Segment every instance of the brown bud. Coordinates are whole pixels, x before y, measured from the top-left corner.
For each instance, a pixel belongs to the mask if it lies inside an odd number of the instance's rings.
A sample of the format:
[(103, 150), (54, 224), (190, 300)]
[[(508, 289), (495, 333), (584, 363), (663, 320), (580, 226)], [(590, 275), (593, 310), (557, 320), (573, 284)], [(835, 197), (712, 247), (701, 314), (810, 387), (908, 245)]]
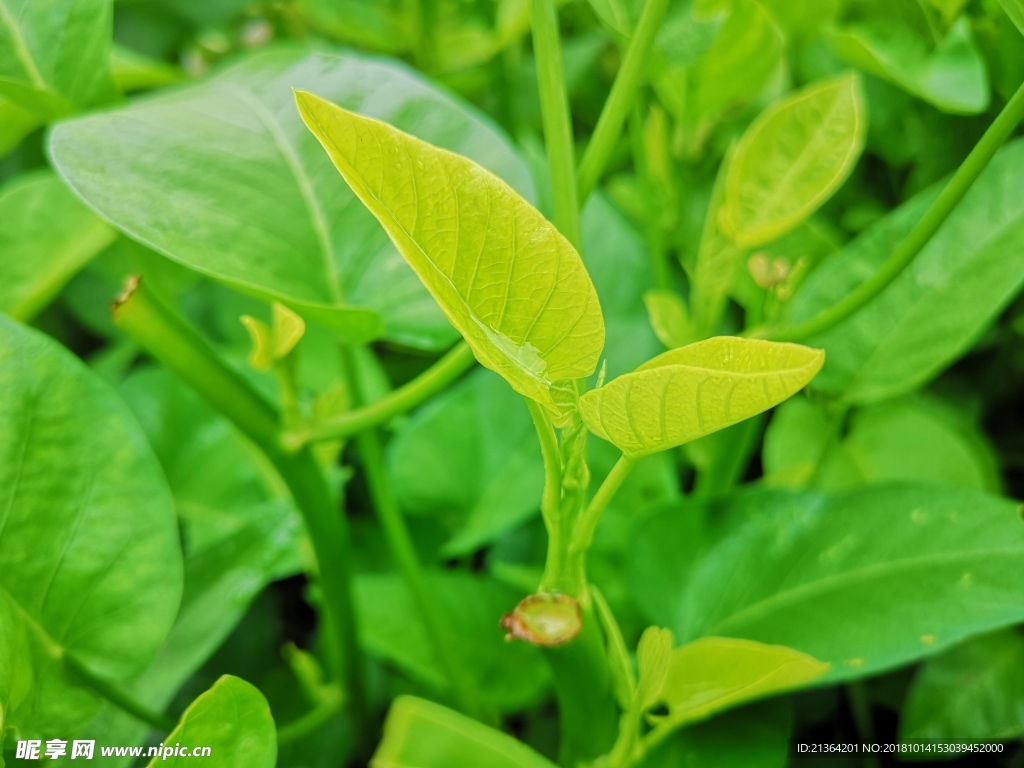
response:
[(569, 595), (550, 593), (539, 593), (528, 597), (521, 601), (513, 611), (504, 615), (499, 625), (507, 631), (506, 640), (510, 641), (517, 638), (541, 647), (555, 647), (569, 642), (578, 635), (582, 626), (582, 617), (579, 603)]

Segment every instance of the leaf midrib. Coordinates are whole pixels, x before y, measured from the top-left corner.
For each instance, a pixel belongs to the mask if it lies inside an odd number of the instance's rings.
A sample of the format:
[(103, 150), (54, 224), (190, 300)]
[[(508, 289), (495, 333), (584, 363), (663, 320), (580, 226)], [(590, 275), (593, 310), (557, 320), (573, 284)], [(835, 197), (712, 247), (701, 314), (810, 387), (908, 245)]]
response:
[(22, 65), (29, 77), (29, 80), (35, 88), (49, 92), (49, 87), (43, 78), (22, 34), (20, 28), (15, 22), (10, 13), (6, 0), (0, 0), (0, 23), (8, 29), (13, 45), (15, 56)]

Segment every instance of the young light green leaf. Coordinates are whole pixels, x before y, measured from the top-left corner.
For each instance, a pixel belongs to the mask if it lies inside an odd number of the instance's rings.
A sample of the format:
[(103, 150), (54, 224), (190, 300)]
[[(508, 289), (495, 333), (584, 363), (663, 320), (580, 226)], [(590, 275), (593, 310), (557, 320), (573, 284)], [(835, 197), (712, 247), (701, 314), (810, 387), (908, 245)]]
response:
[(111, 223), (157, 252), (202, 273), (269, 300), (276, 300), (351, 341), (365, 341), (383, 334), (389, 340), (416, 348), (442, 350), (458, 336), (369, 212), (359, 204), (296, 113), (292, 87), (310, 88), (349, 108), (387, 120), (438, 145), (474, 158), (528, 197), (533, 193), (528, 169), (497, 129), (469, 108), (449, 97), (399, 63), (288, 46), (244, 56), (215, 76), (108, 112), (94, 114), (55, 126), (48, 143), (53, 164), (79, 196)]
[(829, 670), (829, 665), (788, 647), (764, 644), (748, 640), (705, 636), (673, 651), (661, 698), (669, 708), (668, 722), (673, 727), (704, 719), (720, 711), (760, 698), (805, 686), (823, 676)]
[[(277, 734), (268, 703), (258, 689), (238, 677), (224, 675), (207, 691), (194, 700), (184, 713), (175, 730), (166, 737), (163, 743), (167, 754), (157, 756), (148, 764), (148, 768), (194, 764), (196, 757), (194, 751), (197, 747), (211, 750), (204, 756), (213, 758), (218, 766), (226, 768), (275, 768), (277, 756)], [(188, 754), (174, 754), (179, 743), (189, 749)]]
[(1023, 36), (1024, 34), (1024, 0), (999, 0), (1002, 7), (1005, 12)]
[(1006, 740), (1024, 737), (1024, 705), (1019, 692), (1024, 689), (1024, 638), (1019, 631), (1008, 629), (970, 640), (926, 662), (916, 674), (907, 694), (900, 721), (901, 739), (921, 739)]
[(4, 96), (46, 120), (112, 98), (115, 94), (108, 67), (112, 30), (112, 4), (110, 0), (66, 0), (57, 11), (50, 4), (19, 0), (0, 0), (0, 96)]
[(824, 352), (799, 345), (733, 337), (716, 337), (665, 353), (598, 389), (589, 391), (580, 399), (580, 413), (587, 427), (595, 434), (611, 442), (628, 455), (638, 456), (672, 448), (744, 420), (778, 404), (802, 389), (820, 369), (824, 361)]
[[(4, 531), (0, 544), (0, 647), (32, 650), (0, 658), (0, 678), (21, 681), (0, 700), (4, 723), (34, 737), (65, 733), (81, 726), (98, 708), (98, 700), (70, 683), (59, 668), (62, 656), (73, 658), (93, 673), (114, 680), (127, 679), (149, 664), (171, 626), (181, 597), (182, 558), (172, 502), (163, 474), (135, 420), (113, 392), (57, 343), (0, 315), (0, 525)], [(21, 668), (32, 665), (31, 677)]]
[[(1016, 185), (1024, 172), (1024, 142), (1015, 142), (1000, 151), (934, 237), (910, 265), (871, 303), (835, 328), (811, 340), (828, 351), (828, 362), (813, 387), (856, 403), (868, 403), (906, 393), (922, 385), (963, 354), (1024, 285), (1024, 196), (1016, 193)], [(846, 295), (879, 267), (916, 223), (938, 194), (941, 185), (928, 189), (879, 222), (812, 273), (792, 301), (791, 322), (803, 322)]]
[(975, 114), (985, 111), (990, 101), (988, 77), (984, 59), (972, 41), (970, 20), (963, 16), (952, 25), (939, 45), (932, 51), (927, 40), (908, 26), (881, 22), (854, 25), (833, 31), (830, 41), (838, 56), (853, 65), (896, 84), (908, 92), (932, 104), (941, 110), (954, 114)]
[(651, 290), (644, 294), (643, 300), (649, 314), (651, 325), (655, 333), (664, 346), (671, 349), (683, 346), (696, 340), (694, 329), (691, 324), (686, 304), (679, 294), (670, 290)]
[(507, 184), (472, 161), (433, 146), (380, 121), (357, 115), (312, 94), (297, 92), (298, 111), (357, 196), (376, 217), (452, 323), (468, 341), (480, 363), (505, 377), (515, 390), (558, 412), (551, 390), (554, 384), (592, 375), (604, 345), (605, 330), (597, 294), (577, 252), (561, 234)]
[(865, 677), (937, 653), (970, 637), (1023, 621), (1024, 607), (1018, 597), (1024, 589), (1024, 572), (1014, 566), (1024, 555), (1024, 530), (1016, 502), (964, 489), (901, 485), (867, 488), (840, 494), (776, 491), (744, 494), (716, 512), (731, 521), (728, 532), (711, 548), (676, 591), (674, 616), (662, 617), (681, 637), (730, 636), (789, 646), (832, 664), (828, 681)]
[(491, 768), (555, 768), (554, 764), (514, 738), (438, 704), (411, 696), (400, 696), (393, 702), (384, 727), (384, 737), (370, 763), (371, 768), (451, 768), (455, 766), (487, 766)]
[(19, 177), (0, 191), (0, 275), (0, 310), (19, 320), (28, 320), (45, 307), (76, 272), (114, 240), (115, 232), (77, 200), (58, 177), (47, 171)]
[(674, 639), (671, 630), (657, 627), (648, 627), (641, 636), (637, 650), (638, 681), (637, 688), (638, 704), (642, 710), (648, 709), (660, 700), (669, 675), (672, 656)]
[(867, 123), (863, 98), (858, 77), (851, 73), (813, 84), (777, 103), (760, 115), (743, 136), (731, 157), (718, 222), (723, 232), (743, 248), (756, 247), (781, 237), (817, 210), (848, 177), (863, 149)]

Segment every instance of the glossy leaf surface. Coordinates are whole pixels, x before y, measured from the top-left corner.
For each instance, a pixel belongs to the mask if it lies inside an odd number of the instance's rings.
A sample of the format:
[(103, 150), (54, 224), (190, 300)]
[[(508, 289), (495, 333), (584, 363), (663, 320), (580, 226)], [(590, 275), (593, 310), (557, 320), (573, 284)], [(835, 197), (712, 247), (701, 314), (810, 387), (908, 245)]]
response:
[(0, 316), (0, 470), (0, 609), (5, 613), (0, 628), (0, 680), (17, 674), (9, 699), (0, 701), (6, 723), (26, 734), (60, 734), (85, 722), (99, 704), (91, 695), (69, 684), (58, 668), (60, 654), (70, 654), (94, 673), (119, 681), (134, 675), (150, 662), (171, 626), (181, 594), (181, 555), (171, 499), (162, 472), (133, 417), (113, 393), (68, 352), (48, 338)]
[(115, 232), (77, 200), (60, 179), (49, 173), (41, 172), (22, 176), (0, 190), (0, 287), (0, 310), (16, 319), (25, 320), (34, 317), (81, 267), (113, 241)]
[(455, 766), (487, 766), (491, 768), (554, 768), (554, 764), (511, 736), (482, 724), (459, 713), (430, 701), (410, 696), (401, 696), (394, 701), (388, 714), (384, 729), (384, 737), (370, 763), (372, 768), (451, 768)]
[(556, 411), (551, 386), (593, 374), (605, 340), (604, 323), (596, 292), (576, 250), (542, 215), (506, 184), (471, 161), (423, 142), (382, 122), (357, 115), (309, 93), (296, 94), (300, 112), (354, 192), (378, 220), (483, 365), (501, 374), (515, 390)]
[(0, 94), (43, 118), (54, 117), (113, 97), (114, 91), (108, 68), (112, 29), (112, 2), (108, 0), (69, 0), (56, 7), (49, 3), (30, 0), (1, 0), (0, 5)]
[(788, 646), (832, 665), (827, 680), (849, 679), (892, 668), (935, 653), (972, 636), (1022, 621), (1024, 610), (1017, 596), (1024, 585), (1024, 574), (1012, 567), (1024, 551), (1024, 532), (1015, 503), (977, 492), (945, 488), (901, 486), (873, 488), (835, 495), (773, 491), (747, 494), (724, 506), (731, 525), (690, 573), (684, 594), (677, 599), (673, 626), (679, 637), (729, 636)]
[(665, 353), (598, 389), (589, 392), (579, 401), (582, 418), (591, 431), (614, 444), (629, 455), (644, 455), (677, 446), (749, 418), (781, 402), (803, 388), (821, 368), (824, 357), (820, 351), (797, 345), (728, 337), (716, 337)]
[(280, 300), (307, 317), (332, 327), (349, 340), (365, 340), (383, 333), (390, 340), (428, 350), (449, 346), (456, 335), (377, 224), (344, 183), (295, 111), (293, 87), (312, 89), (348, 107), (393, 122), (437, 144), (475, 158), (529, 197), (533, 189), (525, 168), (504, 139), (490, 124), (401, 65), (356, 56), (307, 52), (295, 47), (253, 54), (214, 77), (105, 114), (96, 114), (58, 126), (51, 137), (50, 152), (59, 172), (88, 204), (119, 228), (160, 253), (201, 272), (266, 298)]
[(866, 115), (858, 77), (848, 74), (812, 85), (787, 97), (767, 110), (750, 126), (737, 146), (729, 164), (718, 222), (724, 233), (744, 248), (760, 246), (785, 234), (817, 210), (848, 177), (863, 148), (866, 129)]
[[(185, 745), (194, 750), (196, 746), (209, 747), (209, 757), (225, 768), (272, 768), (276, 765), (277, 751), (277, 736), (273, 718), (265, 698), (254, 686), (237, 677), (225, 675), (188, 707), (174, 731), (165, 738), (164, 745)], [(193, 764), (196, 758), (193, 754), (156, 757), (148, 764), (150, 768)]]
[[(913, 261), (879, 296), (842, 324), (808, 342), (828, 351), (827, 365), (812, 386), (855, 403), (871, 402), (909, 392), (925, 383), (961, 355), (1024, 285), (1024, 198), (1019, 191), (1018, 181), (1024, 171), (1024, 143), (1014, 142), (999, 153), (930, 242)], [(811, 275), (793, 301), (791, 320), (804, 321), (839, 300), (877, 269), (918, 220), (939, 191), (933, 187), (879, 221)]]

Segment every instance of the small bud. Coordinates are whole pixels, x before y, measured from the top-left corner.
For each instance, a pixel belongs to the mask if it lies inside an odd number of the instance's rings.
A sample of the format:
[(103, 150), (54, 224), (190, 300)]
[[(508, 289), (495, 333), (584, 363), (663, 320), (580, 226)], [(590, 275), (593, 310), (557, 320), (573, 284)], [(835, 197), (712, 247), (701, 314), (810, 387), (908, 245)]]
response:
[(555, 647), (569, 642), (579, 634), (582, 626), (582, 617), (579, 603), (569, 595), (550, 593), (539, 593), (528, 597), (521, 601), (514, 610), (501, 618), (500, 626), (507, 631), (506, 640), (520, 639), (540, 647)]

